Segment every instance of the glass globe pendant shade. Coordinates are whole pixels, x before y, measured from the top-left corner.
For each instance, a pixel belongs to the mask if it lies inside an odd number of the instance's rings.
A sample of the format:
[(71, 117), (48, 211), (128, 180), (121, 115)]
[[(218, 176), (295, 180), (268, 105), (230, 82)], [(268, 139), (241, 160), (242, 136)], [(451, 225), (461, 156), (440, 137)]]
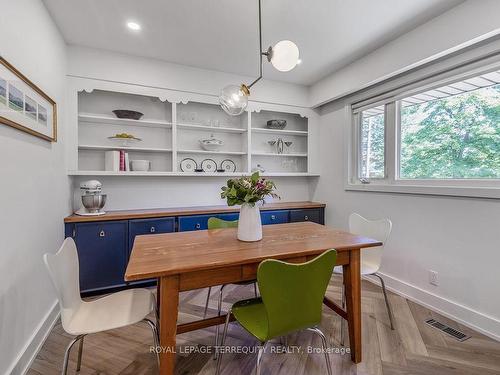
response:
[(219, 98), (219, 103), (224, 111), (228, 114), (232, 116), (236, 116), (242, 114), (246, 108), (248, 103), (248, 97), (250, 93), (247, 86), (243, 85), (239, 86), (235, 85), (228, 85), (222, 89)]
[(282, 40), (277, 43), (272, 49), (272, 53), (270, 62), (278, 71), (286, 72), (291, 70), (298, 64), (299, 60), (299, 50), (296, 44), (291, 41), (287, 40)]

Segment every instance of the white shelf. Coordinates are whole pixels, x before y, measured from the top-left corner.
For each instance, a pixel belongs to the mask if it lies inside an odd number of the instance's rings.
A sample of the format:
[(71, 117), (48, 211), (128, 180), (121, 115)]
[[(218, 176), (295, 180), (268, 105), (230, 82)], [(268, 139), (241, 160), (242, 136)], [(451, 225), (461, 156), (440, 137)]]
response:
[(248, 152), (236, 151), (217, 151), (197, 150), (191, 150), (183, 149), (181, 150), (177, 150), (177, 153), (182, 154), (209, 154), (234, 155), (246, 155), (247, 153)]
[(252, 152), (252, 155), (257, 156), (264, 156), (283, 157), (306, 157), (308, 156), (307, 153), (284, 153), (280, 154), (276, 153), (256, 152)]
[(94, 123), (114, 125), (123, 126), (137, 126), (152, 127), (171, 128), (173, 123), (169, 122), (156, 120), (141, 120), (123, 119), (91, 114), (81, 113), (78, 115), (79, 123)]
[(239, 133), (243, 133), (247, 131), (247, 129), (230, 127), (214, 127), (205, 125), (197, 124), (188, 124), (178, 123), (176, 127), (180, 129), (195, 130), (201, 130), (213, 132), (218, 132)]
[(256, 133), (260, 133), (271, 134), (282, 135), (303, 136), (308, 136), (308, 131), (291, 130), (287, 130), (283, 129), (283, 130), (278, 129), (258, 128), (252, 128), (251, 132)]
[[(251, 175), (251, 173), (243, 172), (224, 173), (186, 172), (164, 172), (158, 171), (140, 172), (130, 171), (124, 172), (102, 171), (97, 171), (83, 170), (81, 171), (69, 171), (67, 175), (76, 176), (118, 176), (123, 177), (132, 176), (145, 177), (149, 176), (154, 177), (238, 177)], [(316, 173), (298, 172), (266, 172), (261, 175), (264, 177), (317, 177), (320, 175)]]
[(116, 151), (122, 150), (126, 151), (159, 153), (169, 153), (173, 151), (171, 149), (163, 148), (149, 148), (141, 147), (119, 146), (109, 146), (89, 145), (79, 145), (78, 148), (80, 150), (86, 150), (105, 151), (118, 150)]

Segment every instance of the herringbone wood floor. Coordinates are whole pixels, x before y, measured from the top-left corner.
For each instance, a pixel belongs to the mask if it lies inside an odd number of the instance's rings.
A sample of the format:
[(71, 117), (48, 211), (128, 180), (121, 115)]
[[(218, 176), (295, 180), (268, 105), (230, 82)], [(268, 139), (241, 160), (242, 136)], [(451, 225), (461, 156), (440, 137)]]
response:
[[(331, 354), (333, 373), (341, 375), (351, 374), (390, 375), (396, 374), (427, 375), (437, 374), (441, 375), (458, 374), (482, 375), (500, 374), (500, 343), (430, 311), (390, 292), (390, 298), (394, 313), (396, 330), (391, 332), (381, 290), (381, 288), (363, 280), (362, 301), (363, 348), (363, 362), (357, 365), (352, 364), (349, 355)], [(150, 329), (144, 323), (86, 337), (81, 374), (107, 374), (134, 375), (157, 374), (157, 368), (154, 355), (149, 353), (152, 338)], [(323, 355), (302, 353), (277, 354), (268, 352), (264, 356), (262, 374), (327, 374)], [(27, 375), (51, 375), (60, 373), (65, 347), (71, 339), (58, 322), (49, 336)], [(187, 353), (177, 354), (176, 374), (214, 374), (215, 362), (208, 353)], [(185, 322), (202, 316), (206, 290), (182, 293), (179, 322)], [(223, 355), (223, 374), (239, 375), (252, 374), (257, 354), (235, 354)], [(201, 349), (213, 344), (214, 327), (177, 336), (179, 350), (189, 344)], [(461, 343), (424, 324), (424, 319), (433, 317), (472, 336), (469, 340)], [(322, 329), (329, 337), (331, 347), (338, 347), (340, 318), (324, 307)], [(241, 328), (232, 323), (229, 333), (227, 344), (252, 346), (257, 343)], [(320, 341), (310, 333), (302, 332), (289, 336), (288, 346), (300, 346), (304, 349), (309, 345), (320, 348)], [(224, 302), (225, 308), (238, 299), (252, 297), (253, 287), (227, 287)], [(334, 277), (327, 294), (338, 299), (340, 295), (340, 279)], [(74, 346), (68, 373), (75, 373), (77, 346)], [(217, 293), (213, 293), (211, 304), (211, 314), (215, 313)]]

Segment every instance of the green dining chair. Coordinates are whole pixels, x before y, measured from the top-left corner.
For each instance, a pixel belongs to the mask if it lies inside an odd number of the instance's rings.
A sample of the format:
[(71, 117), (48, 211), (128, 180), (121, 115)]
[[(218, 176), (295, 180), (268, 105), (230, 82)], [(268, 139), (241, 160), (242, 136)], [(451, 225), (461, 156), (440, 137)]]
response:
[[(208, 230), (228, 228), (238, 228), (238, 220), (230, 221), (223, 220), (216, 217), (210, 217), (208, 220)], [(221, 315), (223, 296), (223, 292), (226, 285), (222, 285), (219, 290), (218, 309), (218, 313), (217, 317)], [(256, 281), (255, 280), (251, 281), (247, 281), (234, 284), (237, 285), (248, 285), (253, 284), (255, 297), (258, 297), (257, 290)], [(212, 287), (209, 287), (207, 295), (204, 313), (204, 318), (206, 318), (211, 292)], [(219, 335), (219, 325), (216, 326), (215, 347), (219, 346), (218, 345)], [(215, 360), (217, 357), (217, 351), (214, 356)]]
[[(284, 336), (292, 332), (306, 329), (315, 333), (321, 338), (328, 374), (332, 374), (331, 365), (327, 351), (328, 347), (326, 337), (318, 327), (321, 321), (323, 301), (336, 259), (336, 251), (331, 249), (312, 260), (301, 264), (293, 264), (271, 259), (263, 261), (258, 267), (257, 280), (261, 297), (237, 302), (233, 305), (227, 315), (222, 338), (221, 347), (224, 346), (230, 320), (232, 315), (239, 324), (260, 342), (257, 358), (256, 374), (260, 375), (261, 361), (267, 343), (272, 339)], [(216, 375), (220, 374), (222, 351), (218, 357)]]

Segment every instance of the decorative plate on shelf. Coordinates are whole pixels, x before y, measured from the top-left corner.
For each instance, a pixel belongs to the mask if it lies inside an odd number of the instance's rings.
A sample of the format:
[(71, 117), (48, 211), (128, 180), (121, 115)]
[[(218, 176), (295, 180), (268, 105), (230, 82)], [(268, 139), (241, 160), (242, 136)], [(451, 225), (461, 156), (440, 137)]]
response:
[(217, 164), (214, 160), (210, 159), (204, 159), (201, 163), (201, 169), (205, 172), (211, 173), (216, 172), (217, 168)]
[(182, 172), (194, 172), (197, 168), (197, 164), (195, 160), (190, 158), (186, 158), (182, 160), (180, 164), (180, 168)]
[(224, 171), (225, 172), (236, 172), (236, 167), (235, 163), (231, 160), (229, 159), (225, 159), (227, 160), (223, 160), (220, 165), (220, 169)]
[(108, 139), (121, 143), (121, 146), (127, 147), (128, 146), (133, 142), (141, 141), (142, 139), (136, 137), (131, 134), (125, 133), (118, 133), (113, 136), (108, 137)]

